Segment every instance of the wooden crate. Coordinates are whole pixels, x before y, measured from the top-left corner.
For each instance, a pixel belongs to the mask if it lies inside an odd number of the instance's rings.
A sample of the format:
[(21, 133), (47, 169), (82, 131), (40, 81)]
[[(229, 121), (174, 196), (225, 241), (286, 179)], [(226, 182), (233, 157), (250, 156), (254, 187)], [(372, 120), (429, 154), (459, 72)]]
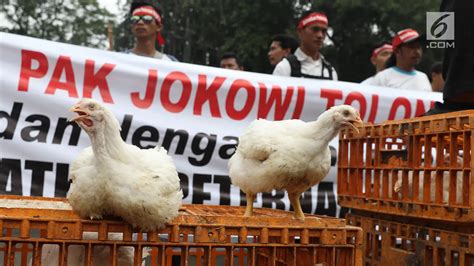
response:
[(357, 214), (351, 213), (347, 214), (347, 224), (355, 226), (359, 226), (364, 230), (363, 261), (365, 266), (416, 265), (437, 266), (445, 265), (448, 266), (474, 266), (474, 224), (458, 226), (454, 223), (442, 223), (420, 219), (382, 214), (378, 214), (367, 212), (358, 212)]
[[(293, 219), (291, 212), (267, 209), (255, 209), (255, 217), (243, 217), (244, 207), (192, 205), (183, 206), (178, 217), (158, 232), (141, 232), (133, 230), (128, 224), (115, 220), (82, 220), (72, 211), (66, 200), (61, 199), (8, 196), (0, 196), (0, 259), (4, 265), (27, 265), (31, 260), (34, 265), (40, 265), (46, 245), (56, 247), (57, 252), (55, 256), (58, 265), (67, 265), (71, 248), (81, 248), (85, 261), (84, 265), (93, 265), (95, 248), (99, 247), (108, 251), (108, 265), (120, 265), (117, 254), (124, 248), (133, 250), (133, 265), (259, 265), (362, 265), (362, 232), (360, 228), (347, 225), (343, 219), (308, 215), (304, 223)], [(84, 237), (84, 233), (96, 235), (93, 239)], [(111, 238), (111, 235), (119, 235), (121, 239)], [(148, 257), (143, 258), (146, 252)]]
[(474, 110), (432, 116), (386, 122), (374, 125), (365, 125), (359, 133), (346, 130), (340, 133), (338, 161), (338, 203), (345, 207), (382, 213), (447, 221), (466, 222), (474, 222), (474, 179), (473, 175), (474, 157), (471, 150), (474, 145)]

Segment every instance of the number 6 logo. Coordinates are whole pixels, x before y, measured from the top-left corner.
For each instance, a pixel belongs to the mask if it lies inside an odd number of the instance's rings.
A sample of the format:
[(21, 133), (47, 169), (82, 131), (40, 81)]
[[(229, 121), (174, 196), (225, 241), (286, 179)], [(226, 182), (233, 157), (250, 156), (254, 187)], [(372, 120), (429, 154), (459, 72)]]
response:
[(450, 40), (454, 40), (454, 34), (455, 12), (426, 12), (426, 30), (427, 40), (438, 41)]
[[(430, 32), (433, 37), (438, 38), (444, 35), (448, 29), (448, 25), (444, 22), (443, 21), (445, 18), (450, 16), (450, 14), (445, 14), (443, 15), (434, 21), (431, 27)], [(436, 34), (436, 29), (440, 28), (438, 27), (442, 27), (442, 29), (437, 33)]]

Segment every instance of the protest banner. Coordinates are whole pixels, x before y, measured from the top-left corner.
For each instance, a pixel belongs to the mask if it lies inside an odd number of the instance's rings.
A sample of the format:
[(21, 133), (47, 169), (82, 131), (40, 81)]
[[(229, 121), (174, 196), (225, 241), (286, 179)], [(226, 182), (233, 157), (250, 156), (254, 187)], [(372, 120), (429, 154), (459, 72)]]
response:
[[(271, 120), (300, 119), (307, 121), (315, 120), (320, 113), (334, 105), (349, 104), (357, 108), (365, 122), (373, 123), (391, 119), (407, 118), (422, 114), (430, 108), (434, 101), (441, 100), (441, 94), (435, 93), (392, 89), (344, 82), (283, 77), (160, 60), (128, 54), (99, 50), (5, 33), (0, 33), (0, 158), (0, 194), (11, 194), (28, 196), (65, 197), (68, 187), (69, 165), (83, 148), (91, 145), (87, 136), (77, 125), (67, 122), (73, 115), (67, 110), (81, 98), (95, 98), (114, 112), (122, 128), (121, 135), (125, 141), (141, 148), (149, 148), (159, 145), (167, 149), (177, 165), (184, 194), (183, 203), (222, 205), (244, 205), (245, 198), (237, 187), (232, 186), (227, 171), (227, 163), (235, 149), (239, 136), (251, 121), (260, 118)], [(332, 167), (328, 176), (318, 185), (304, 193), (302, 203), (304, 212), (336, 216), (340, 212), (336, 202), (336, 185), (337, 139), (331, 142)], [(255, 206), (290, 209), (289, 200), (283, 191), (259, 194)]]

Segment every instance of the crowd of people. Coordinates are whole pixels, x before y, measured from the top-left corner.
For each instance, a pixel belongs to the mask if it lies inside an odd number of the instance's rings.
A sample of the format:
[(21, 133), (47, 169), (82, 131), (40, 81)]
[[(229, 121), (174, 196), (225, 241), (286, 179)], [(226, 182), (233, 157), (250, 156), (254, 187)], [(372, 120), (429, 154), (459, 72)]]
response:
[[(384, 42), (375, 46), (369, 59), (374, 66), (375, 74), (364, 80), (361, 84), (412, 90), (442, 92), (445, 104), (437, 103), (432, 114), (462, 109), (474, 109), (474, 83), (471, 79), (474, 77), (473, 58), (474, 25), (473, 16), (469, 14), (469, 10), (474, 11), (474, 3), (449, 0), (444, 0), (441, 6), (441, 11), (456, 12), (456, 48), (446, 48), (444, 63), (437, 62), (432, 67), (429, 76), (416, 69), (422, 58), (425, 41), (423, 36), (413, 29), (409, 28), (398, 31), (390, 42)], [(338, 75), (336, 70), (320, 51), (327, 36), (329, 20), (324, 13), (311, 10), (303, 13), (296, 26), (296, 31), (299, 41), (290, 36), (284, 35), (277, 35), (271, 39), (268, 54), (269, 63), (274, 66), (273, 75), (332, 80), (338, 80)], [(135, 38), (135, 46), (127, 52), (138, 55), (152, 57), (163, 60), (177, 60), (173, 56), (161, 53), (156, 48), (156, 43), (162, 44), (164, 40), (160, 33), (163, 27), (161, 7), (154, 3), (146, 0), (136, 0), (132, 2), (130, 13), (131, 31)], [(220, 57), (220, 67), (235, 70), (245, 70), (236, 53), (226, 52)], [(453, 66), (462, 61), (468, 70)], [(445, 84), (444, 79), (447, 75), (450, 84)], [(459, 73), (454, 72), (455, 68)]]

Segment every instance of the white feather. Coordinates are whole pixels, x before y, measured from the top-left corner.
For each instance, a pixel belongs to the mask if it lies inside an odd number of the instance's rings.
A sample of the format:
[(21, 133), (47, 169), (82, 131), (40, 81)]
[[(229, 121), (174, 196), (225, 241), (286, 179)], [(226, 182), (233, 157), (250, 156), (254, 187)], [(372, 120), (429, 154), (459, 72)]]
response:
[(300, 120), (271, 121), (263, 120), (254, 120), (239, 138), (239, 143), (235, 154), (229, 159), (229, 174), (233, 184), (239, 187), (247, 194), (253, 194), (270, 191), (274, 189), (283, 189), (294, 192), (301, 193), (320, 182), (327, 174), (330, 168), (331, 155), (328, 144), (338, 133), (341, 127), (337, 114), (345, 110), (349, 110), (354, 118), (358, 115), (357, 111), (349, 106), (338, 106), (327, 111), (320, 116), (316, 122), (304, 122)]
[(92, 143), (91, 147), (85, 149), (72, 164), (70, 173), (71, 185), (67, 197), (73, 209), (81, 216), (85, 218), (100, 218), (104, 215), (111, 215), (121, 217), (133, 226), (143, 230), (151, 230), (158, 229), (178, 215), (178, 211), (182, 201), (182, 193), (180, 189), (179, 178), (174, 163), (164, 148), (152, 149), (141, 149), (135, 146), (127, 144), (121, 139), (119, 132), (120, 128), (117, 120), (111, 112), (95, 101), (88, 99), (83, 99), (76, 106), (82, 110), (87, 110), (89, 119), (93, 122), (93, 126), (88, 126), (79, 120), (78, 124), (89, 134)]
[[(436, 182), (437, 178), (436, 171), (432, 171), (429, 175), (430, 181), (429, 179), (430, 184), (429, 191), (430, 199), (424, 199), (424, 180), (427, 173), (421, 170), (418, 174), (418, 191), (417, 200), (421, 200), (425, 202), (434, 202), (436, 193)], [(403, 185), (408, 185), (408, 195), (407, 195), (410, 199), (414, 197), (413, 192), (414, 187), (413, 182), (413, 177), (414, 173), (411, 169), (408, 173), (407, 177), (408, 184), (403, 184), (403, 178), (401, 170), (397, 173), (397, 181), (394, 186), (394, 192), (399, 193), (398, 196), (402, 198)], [(443, 171), (442, 176), (438, 182), (442, 182), (442, 200), (443, 204), (448, 204), (449, 200), (450, 186), (450, 171)], [(455, 202), (458, 204), (461, 204), (463, 200), (463, 175), (462, 171), (456, 171), (456, 198)], [(457, 167), (461, 168), (463, 164), (463, 159), (458, 154), (456, 159)], [(449, 162), (450, 158), (450, 154), (444, 154), (444, 161)], [(443, 167), (449, 167), (449, 164), (447, 164)], [(391, 174), (389, 177), (392, 178)]]
[[(80, 266), (85, 265), (87, 259), (85, 255), (85, 250), (88, 245), (70, 245), (68, 247), (67, 266)], [(60, 265), (59, 261), (59, 245), (53, 244), (45, 244), (42, 246), (41, 259), (41, 265), (48, 266), (53, 266)], [(109, 265), (112, 252), (109, 247), (102, 245), (94, 245), (92, 251), (93, 265), (98, 266)], [(125, 246), (117, 248), (117, 265), (124, 266), (129, 266), (133, 265), (134, 259), (134, 248)], [(83, 232), (83, 240), (98, 240), (98, 234), (93, 232)], [(109, 233), (108, 240), (122, 240), (123, 238), (122, 233)], [(142, 261), (141, 265), (145, 265), (143, 259), (149, 255), (148, 250), (144, 248), (142, 255)], [(28, 265), (32, 265), (32, 261), (30, 258)]]

